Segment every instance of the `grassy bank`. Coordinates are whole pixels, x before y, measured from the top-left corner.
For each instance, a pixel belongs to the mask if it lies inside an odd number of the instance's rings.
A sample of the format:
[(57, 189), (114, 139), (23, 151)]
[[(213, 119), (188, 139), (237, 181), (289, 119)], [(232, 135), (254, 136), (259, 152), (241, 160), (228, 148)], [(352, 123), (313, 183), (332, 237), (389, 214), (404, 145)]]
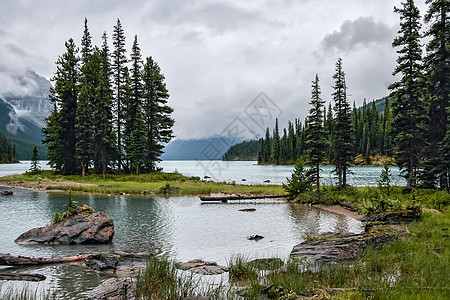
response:
[[(280, 299), (296, 299), (300, 296), (320, 297), (315, 299), (330, 299), (331, 293), (335, 299), (450, 299), (450, 278), (447, 273), (450, 268), (450, 241), (449, 236), (450, 214), (435, 214), (425, 213), (422, 221), (412, 223), (407, 226), (413, 237), (399, 239), (378, 249), (367, 248), (360, 253), (356, 261), (331, 264), (317, 272), (305, 271), (304, 264), (297, 260), (292, 259), (287, 262), (285, 267), (247, 282), (248, 287), (245, 293), (245, 298), (255, 299), (265, 290), (269, 298)], [(241, 260), (239, 269), (243, 269)]]
[(430, 209), (435, 209), (441, 211), (445, 211), (448, 207), (450, 203), (450, 194), (444, 191), (423, 189), (415, 189), (408, 193), (404, 193), (404, 187), (390, 187), (388, 193), (386, 189), (377, 187), (348, 187), (342, 190), (339, 190), (333, 187), (322, 187), (321, 192), (312, 191), (303, 193), (296, 198), (296, 202), (331, 205), (343, 202), (347, 203), (359, 210), (359, 213), (368, 214), (386, 211), (400, 210), (406, 207), (418, 206)]
[[(7, 176), (0, 178), (1, 182), (27, 186), (27, 182), (38, 182), (37, 186), (41, 186), (48, 182), (54, 182), (46, 189), (61, 190), (68, 190), (93, 193), (108, 194), (122, 193), (133, 194), (148, 193), (182, 195), (194, 195), (216, 193), (255, 194), (284, 194), (283, 186), (271, 185), (244, 185), (203, 181), (198, 177), (188, 177), (175, 173), (158, 173), (135, 175), (110, 175), (104, 180), (101, 175), (89, 175), (84, 177), (77, 175), (64, 176), (56, 174), (51, 171), (41, 171), (37, 174), (24, 174)], [(67, 181), (90, 185), (72, 185), (62, 184)], [(57, 185), (59, 181), (62, 185)], [(169, 184), (169, 188), (165, 187)]]

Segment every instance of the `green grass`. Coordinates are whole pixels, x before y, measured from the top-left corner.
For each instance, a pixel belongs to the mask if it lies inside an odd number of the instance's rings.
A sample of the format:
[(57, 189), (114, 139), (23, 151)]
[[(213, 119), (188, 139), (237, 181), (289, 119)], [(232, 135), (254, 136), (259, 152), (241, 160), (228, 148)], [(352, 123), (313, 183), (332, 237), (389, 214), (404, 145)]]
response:
[(229, 277), (231, 281), (249, 281), (258, 277), (258, 270), (254, 264), (250, 263), (249, 257), (242, 255), (238, 254), (231, 257), (228, 263), (229, 269)]
[(302, 262), (292, 259), (287, 262), (286, 267), (271, 273), (267, 277), (254, 279), (248, 288), (246, 296), (251, 299), (257, 297), (263, 288), (268, 286), (273, 285), (269, 292), (270, 297), (281, 299), (300, 296), (302, 291), (313, 290), (319, 291), (328, 288), (345, 288), (351, 290), (336, 294), (336, 299), (346, 299), (351, 296), (351, 299), (450, 299), (450, 278), (448, 274), (450, 267), (450, 240), (449, 236), (450, 224), (450, 213), (440, 215), (436, 214), (425, 213), (422, 221), (409, 224), (408, 228), (413, 237), (408, 238), (402, 238), (385, 245), (379, 250), (368, 248), (361, 252), (356, 261), (352, 262), (342, 262), (328, 265), (317, 272), (305, 271), (305, 266)]
[(230, 299), (228, 292), (222, 283), (217, 286), (213, 286), (204, 281), (200, 278), (195, 276), (191, 273), (185, 271), (181, 271), (176, 268), (176, 262), (164, 256), (160, 257), (151, 257), (147, 262), (146, 269), (139, 272), (136, 282), (136, 299), (168, 300), (189, 299), (197, 299), (197, 297), (203, 297), (209, 299)]
[(42, 171), (38, 174), (24, 174), (1, 177), (0, 181), (7, 182), (17, 182), (36, 181), (40, 182), (51, 181), (71, 181), (81, 183), (94, 184), (91, 186), (54, 186), (48, 189), (63, 190), (68, 190), (92, 193), (111, 194), (121, 193), (132, 194), (139, 194), (144, 191), (147, 193), (166, 194), (163, 188), (168, 184), (172, 187), (180, 187), (180, 189), (172, 190), (168, 194), (175, 195), (194, 195), (216, 193), (257, 194), (284, 194), (284, 190), (281, 186), (273, 185), (242, 185), (223, 183), (202, 181), (197, 177), (188, 177), (175, 173), (157, 173), (137, 175), (108, 175), (105, 180), (99, 175), (89, 175), (84, 177), (77, 175), (64, 176), (56, 174), (51, 171)]
[(450, 203), (450, 194), (444, 191), (421, 189), (414, 190), (411, 194), (402, 194), (404, 187), (391, 187), (389, 198), (377, 187), (347, 187), (346, 189), (340, 190), (333, 187), (322, 187), (319, 195), (316, 191), (304, 193), (297, 197), (296, 201), (303, 203), (307, 203), (331, 205), (341, 202), (347, 203), (359, 209), (360, 213), (369, 213), (376, 210), (380, 203), (384, 201), (386, 205), (386, 210), (393, 210), (405, 208), (405, 207), (419, 205), (425, 208), (434, 209), (445, 211)]

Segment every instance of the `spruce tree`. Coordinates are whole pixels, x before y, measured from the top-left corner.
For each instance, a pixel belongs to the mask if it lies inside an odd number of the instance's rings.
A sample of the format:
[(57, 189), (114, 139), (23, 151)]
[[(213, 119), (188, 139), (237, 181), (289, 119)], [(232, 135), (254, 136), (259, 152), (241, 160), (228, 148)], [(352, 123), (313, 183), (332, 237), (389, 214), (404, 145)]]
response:
[[(136, 166), (141, 165), (143, 161), (139, 162), (133, 160), (138, 157), (133, 149), (137, 149), (136, 140), (137, 136), (135, 131), (140, 131), (143, 135), (141, 140), (145, 142), (146, 139), (145, 134), (147, 132), (141, 130), (143, 125), (138, 122), (143, 122), (142, 113), (137, 111), (141, 108), (141, 102), (143, 98), (142, 69), (142, 61), (141, 52), (136, 35), (132, 47), (131, 58), (131, 66), (129, 84), (129, 95), (125, 104), (126, 108), (125, 127), (124, 132), (125, 148), (130, 167), (130, 171), (132, 169), (137, 171)], [(143, 143), (141, 154), (143, 158), (147, 155), (143, 152), (147, 149)], [(138, 112), (140, 116), (138, 121)], [(132, 151), (135, 154), (131, 155)]]
[(299, 195), (311, 189), (312, 185), (312, 181), (310, 177), (309, 177), (305, 168), (303, 160), (300, 157), (297, 161), (292, 174), (290, 178), (287, 178), (287, 184), (282, 183), (284, 189), (288, 194), (291, 199), (295, 199)]
[(393, 146), (392, 135), (392, 126), (393, 120), (390, 106), (389, 102), (389, 98), (385, 98), (385, 105), (383, 123), (383, 153), (381, 154), (384, 154), (388, 156), (392, 156), (393, 152), (392, 151)]
[(54, 104), (54, 108), (51, 114), (46, 120), (46, 128), (43, 129), (44, 137), (43, 142), (47, 144), (49, 164), (57, 171), (67, 174), (75, 174), (77, 169), (76, 153), (75, 116), (77, 109), (78, 89), (77, 85), (79, 76), (78, 67), (79, 60), (77, 56), (78, 49), (71, 38), (65, 44), (66, 48), (66, 52), (61, 55), (56, 62), (57, 70), (53, 78), (54, 86), (50, 90), (50, 99)]
[(88, 29), (87, 20), (85, 18), (84, 30), (84, 34), (82, 38), (81, 49), (81, 65), (79, 78), (80, 82), (78, 100), (75, 121), (76, 151), (76, 157), (78, 162), (81, 166), (81, 170), (82, 176), (85, 176), (93, 157), (94, 150), (93, 147), (93, 108), (92, 106), (95, 100), (95, 89), (98, 84), (97, 82), (99, 63), (98, 56), (94, 56), (92, 53), (91, 37)]
[(111, 85), (111, 71), (110, 54), (108, 45), (106, 32), (102, 35), (103, 42), (101, 50), (97, 49), (94, 55), (98, 55), (100, 59), (100, 63), (98, 75), (98, 85), (96, 88), (94, 110), (93, 114), (94, 128), (94, 142), (95, 150), (94, 167), (98, 173), (100, 171), (105, 179), (108, 168), (112, 167), (116, 156), (116, 140), (113, 127), (111, 120), (113, 120), (113, 112), (112, 105), (113, 93)]
[(429, 119), (427, 133), (427, 146), (423, 172), (420, 178), (425, 187), (434, 188), (438, 183), (441, 189), (447, 189), (449, 184), (449, 178), (442, 162), (445, 149), (441, 147), (446, 133), (448, 120), (447, 111), (447, 107), (449, 107), (450, 95), (450, 4), (448, 0), (427, 0), (426, 2), (429, 6), (424, 18), (425, 22), (429, 25), (424, 36), (429, 39), (426, 48), (427, 52), (424, 60), (427, 80), (428, 106), (428, 113)]
[(40, 169), (40, 164), (39, 162), (40, 158), (38, 152), (37, 146), (35, 144), (32, 151), (32, 155), (30, 159), (31, 161), (30, 168), (30, 172), (34, 174), (38, 173)]
[(174, 121), (171, 116), (173, 109), (168, 104), (169, 94), (165, 82), (165, 78), (159, 66), (151, 57), (147, 57), (145, 61), (143, 73), (143, 101), (142, 105), (144, 121), (146, 128), (147, 139), (146, 144), (146, 156), (144, 160), (144, 165), (147, 171), (157, 171), (156, 163), (160, 161), (160, 157), (163, 152), (164, 145), (168, 143), (173, 137), (173, 129)]
[(308, 126), (306, 132), (306, 143), (308, 147), (308, 166), (312, 167), (311, 180), (315, 182), (317, 191), (320, 192), (320, 165), (323, 161), (325, 156), (326, 144), (325, 132), (323, 120), (323, 110), (325, 101), (322, 101), (318, 75), (316, 74), (314, 81), (312, 81), (312, 88), (309, 114), (308, 117)]
[(141, 168), (145, 162), (146, 152), (145, 145), (146, 147), (146, 130), (144, 120), (140, 103), (138, 103), (136, 109), (133, 126), (132, 130), (128, 139), (127, 150), (127, 156), (130, 162), (130, 171), (136, 174), (141, 174)]
[(291, 163), (295, 162), (297, 158), (295, 148), (296, 150), (296, 140), (294, 126), (292, 122), (290, 121), (289, 120), (288, 127), (288, 162)]
[(280, 150), (281, 152), (280, 145), (279, 127), (278, 124), (278, 118), (276, 118), (275, 127), (273, 131), (273, 140), (272, 155), (271, 159), (272, 163), (277, 164), (279, 163), (280, 157)]
[(127, 62), (125, 44), (125, 37), (123, 28), (119, 19), (117, 19), (117, 22), (113, 29), (113, 42), (114, 50), (112, 54), (112, 65), (114, 89), (114, 96), (115, 118), (114, 118), (117, 137), (118, 171), (120, 172), (122, 168), (123, 148), (122, 139), (124, 112), (124, 104), (125, 70)]
[(333, 162), (335, 165), (334, 171), (338, 179), (338, 188), (341, 189), (346, 187), (347, 183), (347, 175), (350, 164), (353, 147), (351, 137), (351, 116), (350, 105), (347, 98), (347, 88), (345, 78), (345, 73), (342, 67), (342, 60), (340, 57), (336, 63), (336, 71), (333, 77), (335, 83), (333, 87), (334, 91), (332, 95), (333, 96), (335, 116), (334, 120), (333, 141)]
[(263, 161), (264, 163), (268, 163), (270, 162), (271, 152), (272, 147), (271, 146), (271, 140), (269, 130), (269, 128), (266, 128), (265, 138), (264, 142), (263, 155)]
[(402, 8), (394, 8), (394, 11), (400, 15), (400, 26), (399, 35), (393, 40), (393, 47), (401, 48), (397, 52), (399, 55), (393, 75), (401, 74), (400, 80), (390, 85), (392, 103), (393, 115), (395, 115), (393, 126), (393, 133), (395, 137), (396, 149), (395, 156), (399, 167), (405, 175), (408, 189), (414, 187), (416, 182), (416, 174), (425, 143), (424, 138), (425, 123), (426, 117), (425, 111), (423, 90), (422, 53), (420, 42), (420, 13), (413, 0), (407, 0), (402, 3)]

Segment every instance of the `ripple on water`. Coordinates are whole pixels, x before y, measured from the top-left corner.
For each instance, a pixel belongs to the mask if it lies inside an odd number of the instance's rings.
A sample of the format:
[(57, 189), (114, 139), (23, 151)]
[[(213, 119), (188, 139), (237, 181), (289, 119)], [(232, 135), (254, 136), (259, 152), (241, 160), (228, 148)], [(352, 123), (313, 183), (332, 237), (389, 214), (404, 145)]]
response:
[[(45, 225), (51, 222), (54, 212), (63, 210), (68, 195), (59, 193), (34, 192), (29, 190), (15, 189), (15, 195), (10, 198), (1, 198), (0, 223), (0, 252), (30, 256), (65, 256), (83, 253), (105, 253), (115, 250), (158, 253), (165, 252), (179, 260), (184, 261), (199, 258), (216, 261), (224, 265), (231, 256), (238, 253), (250, 256), (270, 256), (287, 257), (295, 244), (301, 242), (305, 233), (316, 234), (327, 231), (350, 232), (361, 232), (360, 223), (348, 217), (296, 204), (289, 204), (273, 201), (269, 204), (261, 202), (217, 204), (202, 204), (197, 197), (186, 197), (112, 196), (75, 194), (72, 198), (80, 204), (86, 203), (98, 211), (104, 211), (115, 221), (115, 235), (112, 244), (102, 245), (51, 246), (47, 245), (16, 245), (13, 240), (22, 233), (31, 228)], [(44, 286), (56, 289), (59, 295), (70, 297), (95, 286), (108, 276), (93, 272), (76, 264), (65, 264), (52, 266), (25, 268), (48, 276)], [(265, 237), (259, 241), (247, 240), (247, 236), (257, 234)], [(247, 208), (257, 208), (252, 212), (243, 212), (238, 210)]]

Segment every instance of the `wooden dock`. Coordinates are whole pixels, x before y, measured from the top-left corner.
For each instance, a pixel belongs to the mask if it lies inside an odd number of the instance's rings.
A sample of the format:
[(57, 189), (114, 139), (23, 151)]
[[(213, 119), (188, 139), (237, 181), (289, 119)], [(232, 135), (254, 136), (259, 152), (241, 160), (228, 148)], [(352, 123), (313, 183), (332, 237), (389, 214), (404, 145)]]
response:
[(216, 202), (220, 201), (221, 202), (225, 202), (233, 200), (244, 200), (265, 199), (286, 198), (289, 196), (287, 195), (252, 195), (250, 196), (216, 196), (218, 197), (210, 196), (201, 196), (199, 197), (201, 201)]

